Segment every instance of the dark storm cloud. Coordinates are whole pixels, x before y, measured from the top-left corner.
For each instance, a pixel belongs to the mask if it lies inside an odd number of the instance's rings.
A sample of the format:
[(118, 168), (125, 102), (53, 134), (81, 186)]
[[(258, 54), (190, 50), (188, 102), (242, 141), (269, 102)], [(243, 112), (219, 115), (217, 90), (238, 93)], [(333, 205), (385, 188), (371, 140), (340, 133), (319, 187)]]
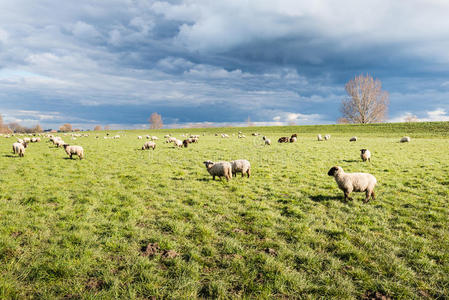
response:
[(338, 108), (344, 93), (344, 84), (356, 74), (369, 73), (382, 80), (384, 88), (391, 93), (390, 117), (395, 121), (413, 113), (424, 119), (445, 119), (449, 110), (448, 55), (449, 35), (448, 3), (436, 0), (403, 2), (379, 1), (319, 1), (314, 3), (290, 0), (270, 1), (163, 1), (113, 0), (105, 4), (90, 1), (60, 2), (51, 0), (37, 1), (18, 0), (0, 3), (0, 108), (6, 121), (39, 122), (50, 127), (66, 121), (81, 124), (120, 124), (127, 127), (145, 123), (152, 111), (162, 113), (165, 123), (242, 122), (249, 117), (253, 121), (274, 124), (293, 122), (308, 124), (334, 122), (339, 115)]

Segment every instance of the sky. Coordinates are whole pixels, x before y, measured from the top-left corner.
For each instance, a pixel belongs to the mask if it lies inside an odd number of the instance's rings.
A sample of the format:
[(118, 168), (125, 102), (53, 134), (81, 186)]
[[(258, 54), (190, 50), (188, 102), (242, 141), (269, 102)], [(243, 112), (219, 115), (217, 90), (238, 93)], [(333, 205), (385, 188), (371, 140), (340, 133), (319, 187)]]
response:
[(381, 81), (383, 89), (390, 93), (388, 121), (400, 122), (412, 114), (424, 121), (449, 121), (449, 0), (343, 0), (339, 1), (327, 0), (304, 1), (300, 0), (197, 0), (150, 1), (130, 0), (86, 1), (30, 0), (0, 1), (0, 112), (5, 122), (18, 122), (28, 127), (40, 123), (45, 128), (56, 128), (67, 122), (83, 129), (91, 129), (96, 125), (109, 125), (113, 128), (148, 128), (148, 117), (154, 112), (161, 114), (166, 127), (198, 126), (231, 126), (246, 125), (248, 117), (253, 125), (314, 124), (333, 124), (340, 116), (340, 105), (345, 96), (344, 84), (359, 74), (368, 74)]

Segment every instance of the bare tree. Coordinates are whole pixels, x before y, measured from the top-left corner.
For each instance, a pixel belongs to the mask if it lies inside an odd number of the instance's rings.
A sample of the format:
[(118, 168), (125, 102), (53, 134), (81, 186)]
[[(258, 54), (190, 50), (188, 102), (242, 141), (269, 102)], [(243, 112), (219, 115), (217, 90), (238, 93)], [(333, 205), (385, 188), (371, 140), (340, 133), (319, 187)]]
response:
[(41, 124), (36, 124), (32, 129), (31, 127), (31, 131), (34, 133), (38, 133), (43, 132), (43, 128), (39, 125)]
[(253, 124), (255, 123), (251, 122), (251, 120), (249, 115), (246, 121), (248, 127), (251, 127), (255, 125)]
[(10, 133), (11, 131), (9, 127), (7, 125), (3, 123), (3, 118), (0, 114), (0, 133)]
[(100, 125), (96, 125), (98, 126), (95, 126), (94, 131), (101, 131), (102, 129)]
[(59, 131), (64, 132), (68, 132), (72, 131), (72, 125), (68, 123), (67, 123), (63, 125), (59, 128)]
[(163, 127), (163, 124), (161, 115), (155, 112), (154, 113), (153, 112), (148, 120), (150, 124), (150, 129), (159, 129)]
[(341, 111), (344, 117), (351, 123), (374, 123), (383, 122), (386, 118), (389, 101), (389, 97), (388, 92), (382, 90), (380, 80), (374, 80), (370, 75), (359, 75), (348, 82), (345, 86), (346, 92), (348, 93), (348, 97), (342, 101)]

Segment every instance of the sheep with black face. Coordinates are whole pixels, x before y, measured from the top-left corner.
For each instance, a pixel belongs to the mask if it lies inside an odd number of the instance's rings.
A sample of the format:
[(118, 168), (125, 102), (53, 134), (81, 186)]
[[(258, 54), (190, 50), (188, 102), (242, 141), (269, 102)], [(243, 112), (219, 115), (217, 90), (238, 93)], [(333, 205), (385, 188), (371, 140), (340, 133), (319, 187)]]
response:
[(374, 188), (377, 183), (376, 178), (372, 175), (368, 173), (345, 173), (342, 168), (338, 166), (334, 166), (328, 171), (328, 175), (334, 177), (336, 182), (338, 186), (344, 193), (345, 200), (353, 200), (349, 196), (351, 192), (365, 192), (366, 196), (364, 202), (368, 202), (371, 197), (375, 201), (375, 197)]

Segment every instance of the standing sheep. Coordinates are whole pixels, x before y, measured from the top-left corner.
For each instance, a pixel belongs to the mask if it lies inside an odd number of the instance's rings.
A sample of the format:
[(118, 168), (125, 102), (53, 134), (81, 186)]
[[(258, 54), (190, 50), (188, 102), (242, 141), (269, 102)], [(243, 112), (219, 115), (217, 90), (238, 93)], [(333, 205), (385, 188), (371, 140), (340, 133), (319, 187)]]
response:
[(365, 163), (367, 160), (370, 161), (371, 154), (369, 150), (367, 149), (363, 149), (359, 150), (361, 151), (361, 158)]
[(287, 137), (281, 137), (278, 139), (278, 143), (288, 143), (289, 142), (289, 138)]
[(328, 175), (334, 177), (337, 183), (339, 188), (344, 192), (345, 201), (353, 199), (349, 197), (351, 192), (365, 192), (366, 196), (364, 202), (365, 203), (369, 201), (370, 197), (375, 200), (374, 188), (377, 182), (376, 178), (372, 175), (367, 173), (345, 173), (342, 168), (338, 166), (334, 166), (328, 171)]
[(320, 133), (319, 135), (318, 133), (317, 138), (318, 141), (323, 141), (323, 139)]
[(349, 141), (352, 142), (353, 142), (357, 141), (357, 137), (353, 136), (355, 137), (351, 137)]
[(215, 162), (215, 163), (209, 160), (203, 162), (205, 165), (210, 175), (212, 175), (214, 181), (217, 175), (220, 179), (223, 175), (225, 177), (228, 182), (232, 177), (232, 168), (231, 163), (227, 162)]
[(267, 145), (271, 145), (271, 140), (266, 137), (267, 136), (263, 136), (264, 144)]
[(63, 146), (66, 152), (70, 157), (71, 160), (74, 154), (78, 156), (80, 160), (84, 158), (84, 151), (82, 147), (74, 145), (75, 146), (71, 146), (68, 144), (64, 144)]
[(147, 143), (146, 141), (142, 147), (142, 150), (144, 150), (152, 148), (154, 151), (156, 147), (156, 144), (155, 143), (151, 141), (147, 141)]
[(175, 146), (179, 148), (183, 147), (183, 142), (177, 139), (176, 138), (173, 142)]
[(23, 143), (15, 142), (17, 143), (13, 143), (12, 149), (13, 147), (13, 153), (19, 155), (19, 157), (24, 157), (25, 149), (25, 147), (26, 149), (28, 144), (25, 142), (21, 142)]
[(250, 172), (251, 166), (248, 160), (241, 159), (239, 160), (231, 161), (232, 169), (232, 173), (235, 177), (237, 172), (238, 172), (242, 174), (242, 178), (246, 173), (248, 178), (250, 177)]
[(324, 138), (326, 141), (330, 139), (331, 136), (328, 134), (327, 133), (324, 137)]
[(291, 143), (297, 142), (297, 137), (296, 136), (292, 136), (289, 141)]

